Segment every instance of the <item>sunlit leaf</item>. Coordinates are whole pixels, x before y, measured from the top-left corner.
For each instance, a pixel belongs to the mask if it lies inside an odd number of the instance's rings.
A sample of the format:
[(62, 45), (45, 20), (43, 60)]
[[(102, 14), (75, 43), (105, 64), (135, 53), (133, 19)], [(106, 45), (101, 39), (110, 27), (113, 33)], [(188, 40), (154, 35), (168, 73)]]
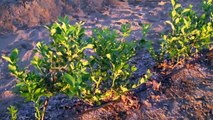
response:
[(70, 84), (71, 86), (75, 85), (75, 78), (69, 74), (67, 73), (64, 74), (64, 75), (66, 82)]

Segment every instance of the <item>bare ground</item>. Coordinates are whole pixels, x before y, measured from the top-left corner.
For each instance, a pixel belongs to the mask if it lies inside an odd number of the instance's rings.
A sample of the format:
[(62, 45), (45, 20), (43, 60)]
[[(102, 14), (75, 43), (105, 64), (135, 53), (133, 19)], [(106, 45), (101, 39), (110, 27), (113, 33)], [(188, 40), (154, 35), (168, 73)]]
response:
[[(53, 120), (68, 119), (125, 119), (129, 120), (148, 119), (212, 119), (213, 117), (213, 89), (213, 71), (212, 62), (213, 56), (212, 52), (203, 52), (203, 55), (193, 63), (185, 65), (179, 65), (174, 71), (168, 70), (165, 75), (161, 74), (165, 72), (154, 68), (155, 64), (149, 55), (140, 50), (132, 62), (138, 67), (138, 70), (133, 78), (137, 79), (143, 75), (148, 68), (157, 73), (153, 78), (134, 92), (122, 97), (120, 101), (109, 103), (99, 107), (90, 106), (77, 99), (70, 99), (63, 95), (56, 96), (51, 99), (47, 114), (47, 119)], [(31, 0), (20, 2), (13, 2), (16, 0), (11, 0), (9, 1), (3, 1), (0, 5), (5, 7), (0, 7), (0, 28), (0, 55), (8, 55), (14, 48), (18, 48), (21, 53), (21, 65), (28, 65), (32, 54), (32, 50), (37, 42), (42, 40), (49, 41), (48, 31), (41, 26), (40, 25), (48, 24), (55, 20), (60, 15), (67, 14), (73, 22), (81, 20), (85, 21), (86, 23), (85, 27), (88, 28), (87, 34), (91, 35), (91, 28), (97, 27), (108, 26), (115, 28), (119, 28), (122, 23), (129, 22), (134, 30), (133, 34), (130, 39), (137, 40), (141, 39), (140, 30), (138, 23), (151, 23), (152, 27), (149, 33), (148, 38), (158, 44), (162, 32), (166, 33), (171, 29), (163, 23), (164, 21), (169, 19), (168, 14), (171, 7), (169, 0), (152, 0), (123, 2), (113, 0), (101, 1), (97, 2), (93, 0), (90, 0), (85, 4), (82, 0), (70, 2), (69, 4), (64, 4), (64, 2), (59, 0), (51, 1), (45, 0), (47, 6), (41, 6), (42, 2), (38, 2)], [(16, 80), (10, 75), (7, 69), (7, 63), (0, 57), (0, 119), (5, 120), (10, 119), (6, 108), (10, 105), (14, 105), (19, 108), (19, 120), (34, 119), (34, 111), (31, 103), (24, 103), (24, 100), (12, 92)], [(185, 7), (190, 3), (194, 4), (195, 10), (200, 10), (200, 2), (196, 0), (187, 1), (181, 0), (180, 1)], [(18, 23), (10, 22), (15, 20), (19, 19)], [(85, 7), (86, 4), (90, 7)]]

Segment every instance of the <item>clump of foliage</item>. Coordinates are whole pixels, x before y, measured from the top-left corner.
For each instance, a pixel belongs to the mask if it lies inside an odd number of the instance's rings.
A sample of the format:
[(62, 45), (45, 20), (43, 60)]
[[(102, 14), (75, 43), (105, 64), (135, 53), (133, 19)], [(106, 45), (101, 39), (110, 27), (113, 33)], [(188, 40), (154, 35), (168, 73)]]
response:
[(171, 19), (171, 21), (166, 21), (166, 23), (170, 24), (171, 28), (172, 28), (172, 32), (168, 34), (163, 36), (163, 40), (161, 45), (162, 49), (162, 52), (165, 57), (169, 57), (173, 61), (179, 61), (180, 58), (185, 59), (186, 59), (195, 55), (201, 50), (206, 48), (210, 48), (213, 42), (212, 40), (213, 32), (213, 7), (212, 0), (203, 0), (203, 7), (202, 5), (203, 13), (202, 12), (201, 15), (193, 10), (192, 9), (192, 5), (191, 5), (187, 8), (182, 8), (181, 4), (177, 3), (177, 1), (175, 0), (171, 0), (172, 6), (172, 10), (170, 15)]
[(114, 30), (110, 30), (109, 28), (99, 29), (98, 28), (93, 30), (93, 35), (88, 38), (85, 34), (84, 28), (82, 28), (83, 22), (76, 23), (75, 25), (70, 25), (67, 17), (64, 18), (60, 18), (59, 21), (48, 27), (52, 41), (49, 45), (39, 41), (35, 50), (34, 49), (35, 55), (31, 62), (32, 66), (34, 66), (34, 70), (28, 70), (28, 68), (22, 68), (17, 65), (18, 61), (18, 49), (14, 49), (9, 57), (3, 56), (3, 58), (9, 62), (8, 67), (10, 71), (18, 80), (16, 86), (19, 93), (28, 101), (34, 102), (35, 111), (35, 117), (39, 120), (44, 120), (46, 110), (50, 98), (58, 94), (65, 94), (71, 97), (77, 97), (84, 100), (84, 101), (92, 104), (104, 101), (114, 100), (118, 99), (121, 95), (130, 90), (137, 87), (147, 80), (151, 74), (148, 70), (148, 74), (137, 82), (133, 82), (129, 80), (130, 76), (138, 69), (134, 65), (130, 65), (129, 61), (135, 54), (136, 42), (128, 42), (124, 40), (131, 33), (130, 24), (122, 25), (120, 34)]
[(17, 107), (11, 106), (7, 108), (9, 112), (9, 113), (11, 116), (11, 120), (17, 120), (17, 114), (18, 110), (15, 108)]

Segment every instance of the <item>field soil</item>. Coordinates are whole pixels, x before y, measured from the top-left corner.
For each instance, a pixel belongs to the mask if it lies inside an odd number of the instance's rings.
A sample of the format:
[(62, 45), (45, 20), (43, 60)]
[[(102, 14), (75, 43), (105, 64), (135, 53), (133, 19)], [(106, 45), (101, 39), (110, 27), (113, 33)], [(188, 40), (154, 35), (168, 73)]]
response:
[[(154, 73), (153, 77), (145, 84), (124, 96), (122, 96), (120, 100), (104, 104), (100, 106), (91, 106), (76, 98), (71, 99), (64, 95), (59, 95), (51, 98), (47, 111), (46, 120), (63, 120), (83, 119), (81, 120), (95, 119), (99, 120), (106, 119), (124, 119), (128, 120), (151, 119), (161, 120), (174, 119), (192, 119), (211, 120), (213, 117), (213, 51), (204, 50), (198, 57), (193, 59), (187, 63), (178, 65), (174, 70), (158, 68), (156, 64), (149, 54), (145, 49), (137, 52), (136, 56), (132, 58), (131, 63), (136, 65), (138, 69), (135, 73), (132, 79), (138, 79), (146, 73), (147, 69), (151, 69)], [(33, 50), (37, 42), (41, 41), (50, 42), (49, 32), (42, 26), (49, 25), (56, 20), (58, 16), (62, 16), (67, 15), (70, 19), (72, 24), (78, 21), (85, 21), (86, 35), (91, 35), (91, 29), (97, 27), (107, 27), (119, 29), (121, 24), (128, 23), (132, 25), (133, 32), (129, 40), (141, 40), (141, 32), (139, 23), (148, 23), (153, 24), (146, 39), (152, 40), (157, 48), (161, 39), (162, 32), (166, 34), (172, 29), (167, 25), (163, 23), (169, 19), (169, 13), (171, 9), (171, 4), (169, 0), (131, 0), (127, 1), (123, 0), (39, 0), (0, 0), (0, 56), (5, 55), (9, 55), (14, 48), (18, 48), (20, 52), (20, 66), (28, 66), (29, 62), (33, 55)], [(0, 57), (0, 120), (9, 120), (10, 117), (6, 108), (11, 105), (18, 107), (18, 120), (30, 120), (35, 119), (33, 106), (31, 102), (26, 103), (24, 99), (12, 92), (14, 88), (16, 80), (9, 72), (7, 68), (7, 62)], [(189, 1), (179, 0), (184, 7), (193, 4), (193, 9), (200, 12), (201, 8), (201, 0), (191, 0)]]

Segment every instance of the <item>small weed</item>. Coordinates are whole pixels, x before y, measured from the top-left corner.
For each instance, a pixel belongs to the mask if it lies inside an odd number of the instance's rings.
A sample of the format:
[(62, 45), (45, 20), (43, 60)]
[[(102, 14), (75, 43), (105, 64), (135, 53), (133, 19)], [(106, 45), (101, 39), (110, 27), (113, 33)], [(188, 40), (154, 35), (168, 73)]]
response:
[(7, 108), (9, 111), (10, 116), (11, 114), (11, 120), (17, 120), (17, 114), (18, 110), (15, 108), (17, 107), (11, 106)]

